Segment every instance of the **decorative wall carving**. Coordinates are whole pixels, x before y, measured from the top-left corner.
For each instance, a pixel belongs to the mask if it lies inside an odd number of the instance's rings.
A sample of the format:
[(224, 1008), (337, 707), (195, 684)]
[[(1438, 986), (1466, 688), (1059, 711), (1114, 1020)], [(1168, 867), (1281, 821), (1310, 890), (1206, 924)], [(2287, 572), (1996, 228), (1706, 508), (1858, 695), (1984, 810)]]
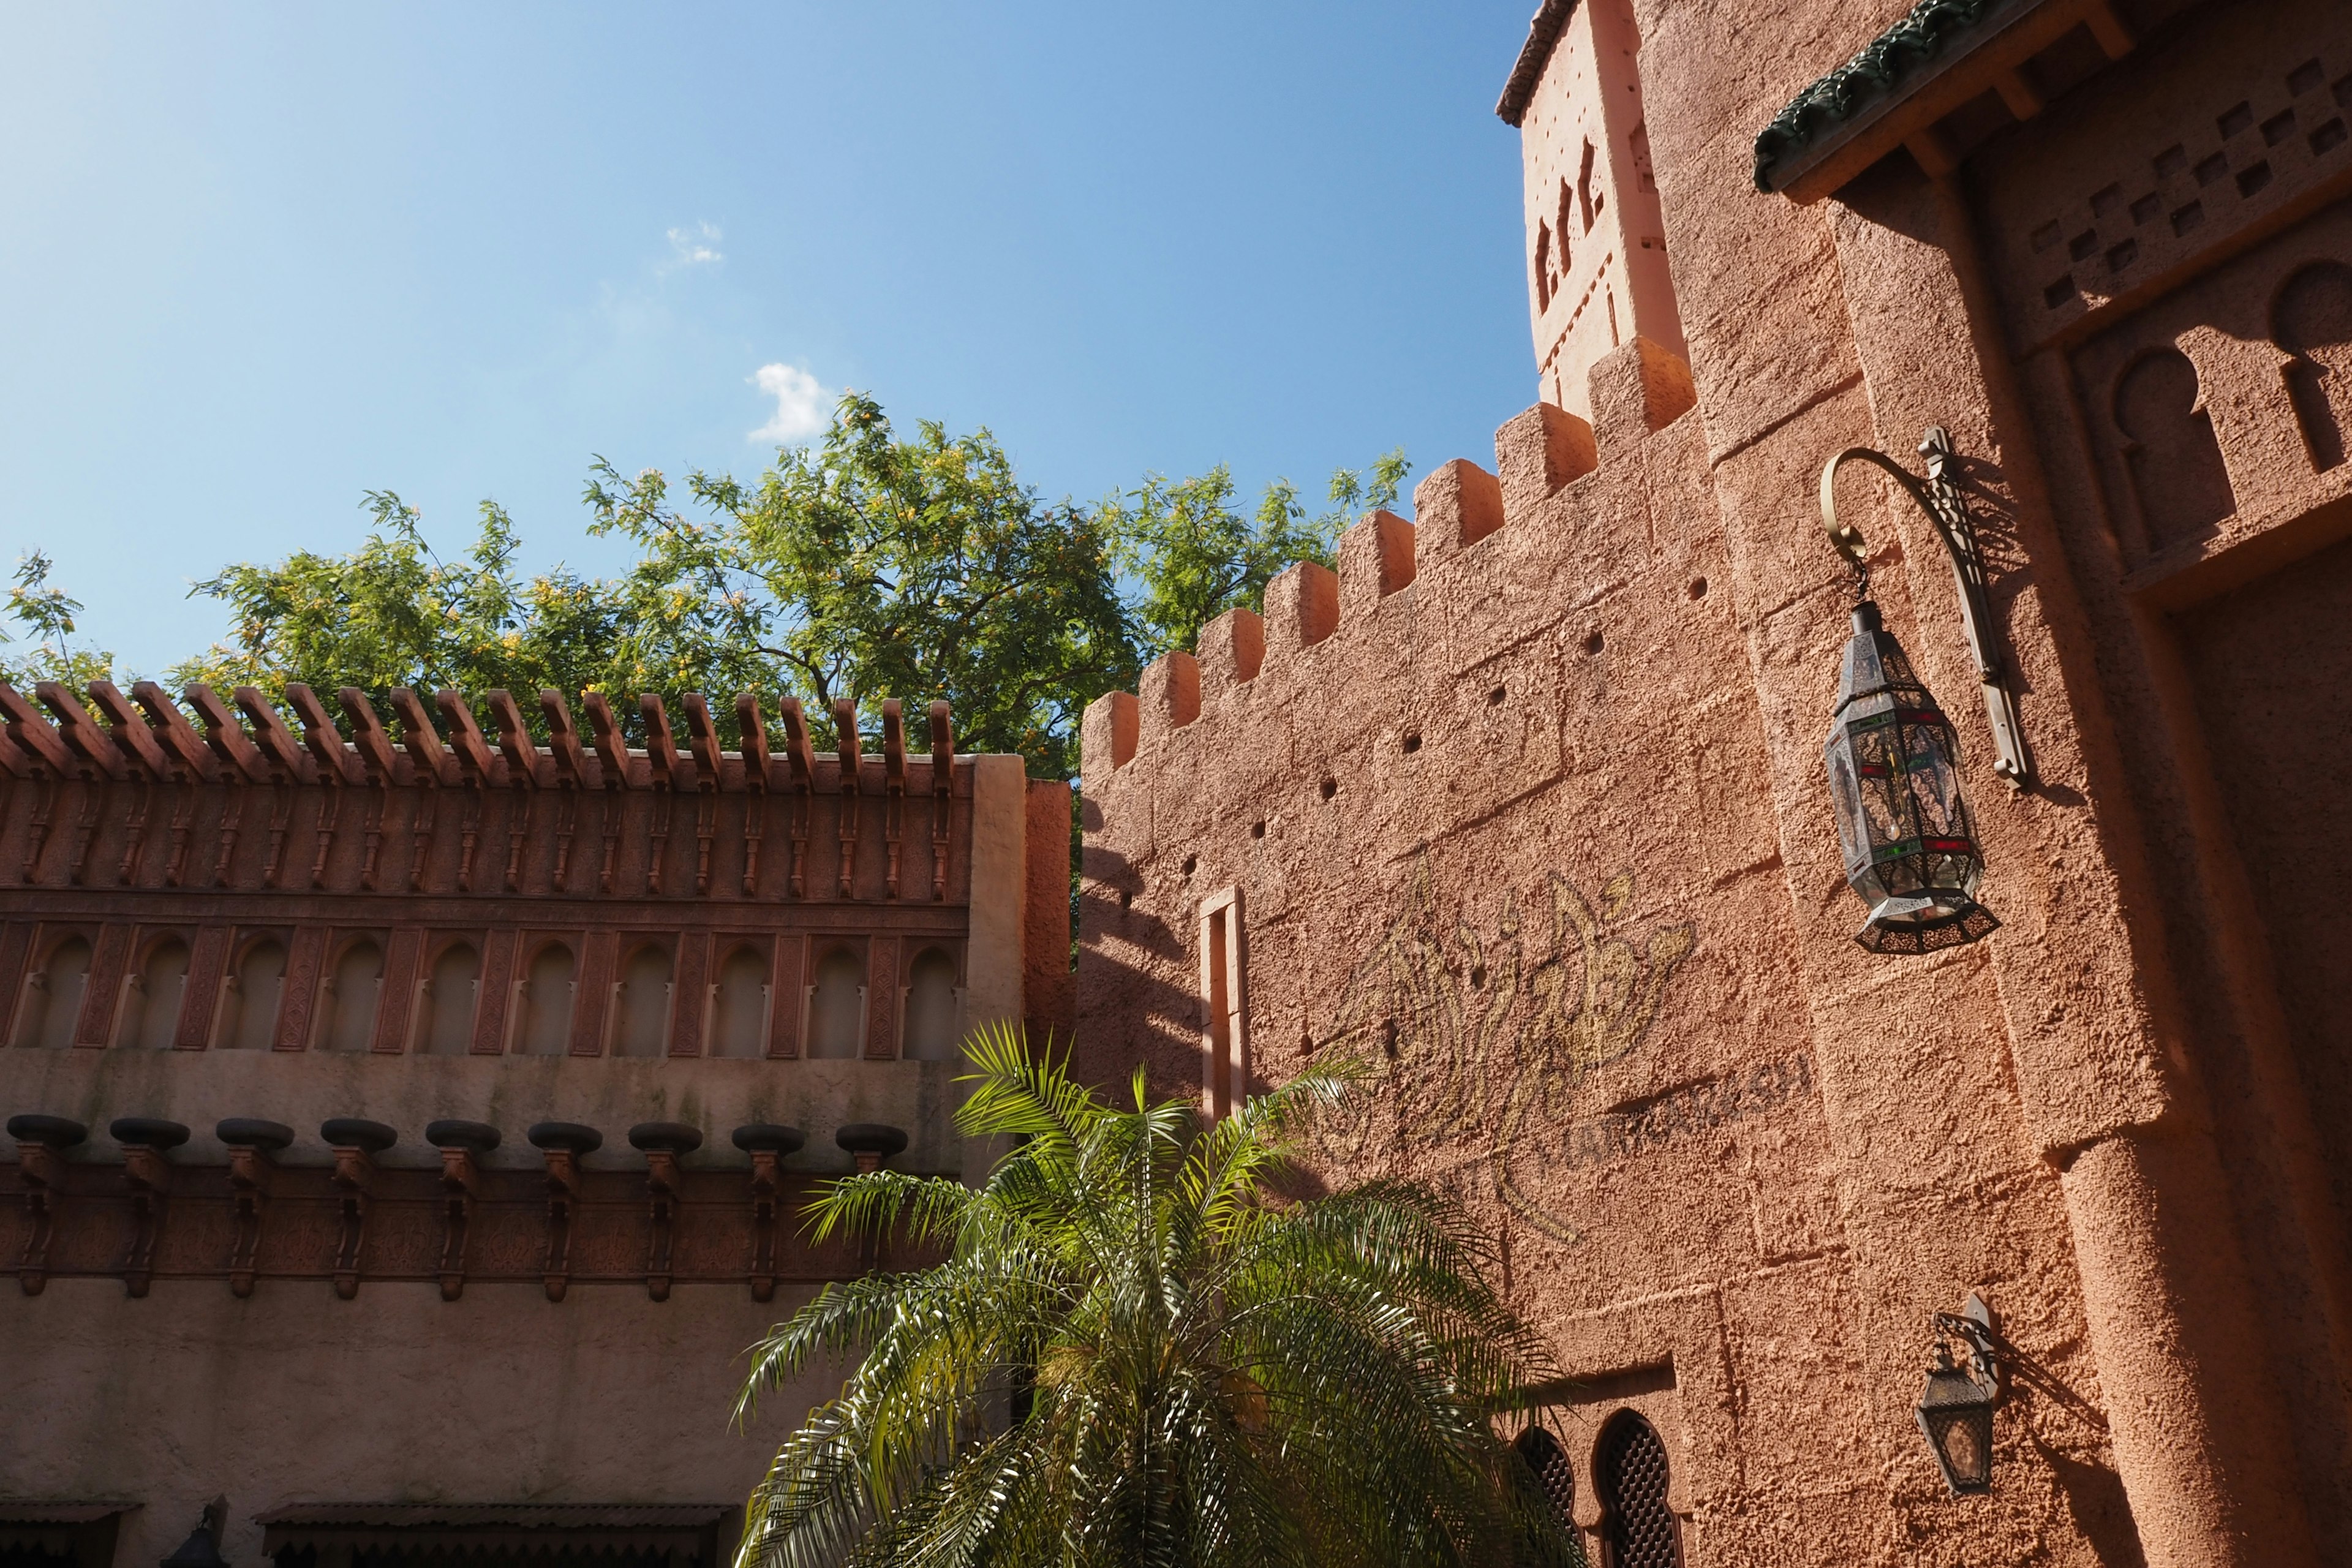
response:
[(307, 925), (296, 929), (290, 943), (274, 1047), (282, 1050), (301, 1050), (310, 1046), (313, 1018), (327, 942), (327, 932), (323, 927)]
[[(772, 1294), (775, 1283), (848, 1279), (860, 1272), (854, 1247), (843, 1242), (814, 1247), (796, 1223), (822, 1178), (778, 1168), (767, 1176), (674, 1163), (663, 1181), (667, 1241), (657, 1239), (655, 1199), (645, 1171), (573, 1170), (565, 1194), (562, 1248), (555, 1247), (551, 1226), (557, 1183), (548, 1170), (485, 1170), (476, 1163), (451, 1186), (447, 1171), (380, 1168), (359, 1148), (341, 1148), (333, 1168), (278, 1165), (268, 1174), (267, 1226), (255, 1225), (226, 1167), (175, 1165), (133, 1187), (121, 1166), (61, 1159), (51, 1151), (0, 1169), (0, 1248), (28, 1295), (57, 1277), (123, 1278), (139, 1295), (153, 1279), (237, 1280), (248, 1274), (259, 1291), (298, 1281), (332, 1281), (335, 1295), (349, 1300), (365, 1281), (434, 1282), (448, 1300), (489, 1286), (526, 1286), (554, 1300), (572, 1300), (584, 1283), (650, 1289), (657, 1273), (674, 1285), (719, 1283)], [(169, 1182), (169, 1225), (156, 1204)], [(462, 1207), (463, 1228), (452, 1228), (453, 1207)]]
[(1327, 1152), (1342, 1163), (1361, 1160), (1380, 1129), (1408, 1143), (1456, 1146), (1486, 1163), (1496, 1195), (1547, 1234), (1567, 1242), (1579, 1238), (1574, 1225), (1526, 1190), (1519, 1164), (1524, 1154), (1550, 1158), (1527, 1142), (1532, 1127), (1558, 1127), (1571, 1113), (1570, 1095), (1584, 1077), (1635, 1047), (1656, 1016), (1672, 973), (1695, 947), (1695, 927), (1685, 922), (1636, 932), (1615, 926), (1633, 904), (1634, 875), (1620, 871), (1593, 900), (1557, 872), (1540, 889), (1541, 904), (1523, 919), (1516, 894), (1506, 896), (1496, 929), (1483, 933), (1441, 910), (1425, 854), (1415, 866), (1396, 918), (1346, 984), (1333, 1030), (1316, 1048), (1354, 1053), (1381, 1071), (1379, 1093), (1324, 1132)]
[(129, 925), (110, 922), (101, 929), (89, 973), (79, 1020), (74, 1037), (76, 1046), (104, 1046), (110, 1043), (115, 1015), (131, 952), (133, 931)]
[(895, 936), (877, 936), (869, 943), (867, 982), (867, 1030), (863, 1051), (866, 1059), (893, 1059), (898, 1055), (897, 1024), (902, 978), (900, 973), (899, 942)]

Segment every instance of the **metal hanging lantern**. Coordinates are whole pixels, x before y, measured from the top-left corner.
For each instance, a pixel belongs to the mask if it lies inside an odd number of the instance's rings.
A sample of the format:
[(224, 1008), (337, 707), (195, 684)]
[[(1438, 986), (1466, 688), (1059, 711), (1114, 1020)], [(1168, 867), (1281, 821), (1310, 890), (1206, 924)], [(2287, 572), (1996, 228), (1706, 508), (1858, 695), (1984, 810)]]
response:
[(1954, 455), (1948, 432), (1931, 427), (1919, 449), (1928, 457), (1929, 475), (1924, 481), (1874, 448), (1853, 447), (1833, 457), (1822, 474), (1820, 504), (1831, 541), (1856, 570), (1857, 602), (1825, 755), (1848, 882), (1871, 910), (1855, 941), (1874, 952), (1918, 953), (1975, 942), (1999, 927), (2000, 921), (1975, 899), (1984, 863), (1963, 792), (1957, 734), (1868, 596), (1867, 550), (1858, 531), (1836, 518), (1832, 479), (1847, 460), (1867, 461), (1895, 478), (1933, 522), (1952, 560), (1959, 586), (1963, 625), (1979, 672), (1997, 752), (1995, 772), (2020, 786), (2032, 776), (2012, 693), (1991, 651), (1982, 555), (1959, 489), (1948, 469)]
[(1999, 926), (1998, 920), (1974, 899), (1983, 865), (1961, 787), (1957, 742), (1952, 726), (1915, 673), (1896, 638), (1883, 628), (1878, 605), (1864, 598), (1856, 607), (1825, 755), (1848, 882), (1871, 908), (1856, 942), (1872, 952), (1915, 953), (1976, 941)]
[[(1927, 1383), (1914, 1413), (1952, 1496), (1984, 1495), (1991, 1490), (1994, 1410), (2000, 1400), (1998, 1369), (1992, 1348), (1989, 1311), (1979, 1299), (1971, 1295), (1965, 1315), (1937, 1313), (1932, 1321), (1936, 1336)], [(1969, 1365), (1956, 1364), (1947, 1335), (1956, 1335), (1967, 1342), (1969, 1350)]]

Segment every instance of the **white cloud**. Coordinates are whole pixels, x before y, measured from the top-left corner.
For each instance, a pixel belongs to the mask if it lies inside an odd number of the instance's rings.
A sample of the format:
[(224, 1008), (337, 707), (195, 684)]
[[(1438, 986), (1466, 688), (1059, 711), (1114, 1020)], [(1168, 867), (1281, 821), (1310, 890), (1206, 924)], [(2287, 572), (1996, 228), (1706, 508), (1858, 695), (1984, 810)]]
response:
[(699, 222), (690, 227), (671, 227), (667, 233), (673, 255), (667, 269), (673, 269), (722, 262), (725, 255), (716, 247), (723, 237), (719, 227), (708, 222)]
[(799, 441), (824, 431), (828, 422), (827, 409), (836, 395), (823, 386), (810, 372), (780, 363), (761, 366), (751, 380), (763, 395), (775, 397), (777, 405), (773, 415), (763, 426), (748, 434), (747, 439), (757, 442), (782, 444)]

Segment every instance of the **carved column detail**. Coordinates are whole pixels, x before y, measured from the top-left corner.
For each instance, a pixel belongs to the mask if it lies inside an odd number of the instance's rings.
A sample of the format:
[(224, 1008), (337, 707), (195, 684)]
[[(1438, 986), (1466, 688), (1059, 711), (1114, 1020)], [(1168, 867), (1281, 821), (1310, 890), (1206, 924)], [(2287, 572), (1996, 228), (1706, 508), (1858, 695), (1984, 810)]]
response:
[(710, 936), (704, 931), (687, 931), (679, 937), (668, 1055), (675, 1058), (698, 1057), (703, 1054), (703, 1033), (708, 1004), (708, 984)]
[(321, 1125), (321, 1136), (332, 1149), (335, 1163), (331, 1179), (336, 1196), (339, 1224), (332, 1277), (337, 1298), (347, 1300), (355, 1298), (362, 1275), (366, 1215), (375, 1173), (373, 1155), (390, 1148), (395, 1141), (394, 1130), (381, 1123), (354, 1119), (332, 1119)]
[(457, 1121), (437, 1121), (427, 1126), (426, 1136), (441, 1154), (443, 1245), (438, 1271), (442, 1299), (452, 1301), (460, 1299), (465, 1282), (467, 1247), (475, 1205), (480, 1194), (481, 1180), (478, 1156), (494, 1150), (501, 1140), (498, 1130), (484, 1123)]
[(406, 1048), (425, 935), (417, 926), (394, 927), (386, 953), (377, 1023), (371, 1047), (378, 1052), (399, 1053)]
[(867, 1060), (889, 1060), (898, 1058), (898, 1022), (901, 985), (900, 963), (900, 940), (896, 936), (875, 936), (869, 945), (867, 1033), (863, 1054)]
[[(568, 1054), (576, 1057), (595, 1057), (602, 1053), (605, 1021), (618, 960), (618, 934), (609, 931), (590, 931), (583, 939), (580, 979), (575, 994), (573, 1028)], [(609, 808), (617, 810), (617, 798), (607, 802)]]
[(935, 902), (945, 900), (952, 814), (953, 752), (949, 703), (937, 700), (929, 705), (929, 722), (931, 755), (932, 828), (933, 864), (932, 896)]
[(775, 942), (772, 984), (771, 1028), (766, 1055), (772, 1058), (793, 1058), (802, 1055), (801, 1033), (805, 998), (805, 969), (809, 939), (798, 933), (779, 934)]
[(225, 976), (232, 939), (231, 929), (224, 925), (206, 925), (198, 931), (192, 951), (184, 987), (181, 1013), (174, 1037), (174, 1047), (181, 1049), (203, 1049), (208, 1046), (220, 987)]
[(57, 1116), (21, 1115), (10, 1118), (6, 1130), (17, 1142), (19, 1176), (28, 1224), (26, 1243), (19, 1263), (20, 1288), (26, 1295), (40, 1295), (47, 1282), (48, 1254), (62, 1210), (67, 1168), (65, 1151), (84, 1142), (88, 1131), (81, 1123)]
[(241, 1299), (250, 1297), (255, 1287), (264, 1206), (276, 1169), (275, 1155), (291, 1143), (294, 1133), (282, 1124), (252, 1119), (231, 1119), (220, 1122), (215, 1133), (228, 1149), (232, 1209), (232, 1243), (228, 1271), (232, 1294)]
[(285, 970), (281, 1005), (273, 1044), (276, 1049), (298, 1051), (308, 1048), (328, 933), (322, 926), (305, 925), (295, 929)]
[(102, 1047), (110, 1043), (123, 980), (131, 954), (133, 931), (130, 925), (110, 923), (101, 929), (86, 983), (86, 993), (74, 1037), (77, 1047)]
[[(474, 1055), (499, 1055), (505, 1049), (507, 1021), (518, 948), (518, 934), (510, 929), (494, 929), (488, 933), (482, 958), (474, 1030), (468, 1051)], [(517, 805), (524, 804), (528, 797), (518, 797)]]

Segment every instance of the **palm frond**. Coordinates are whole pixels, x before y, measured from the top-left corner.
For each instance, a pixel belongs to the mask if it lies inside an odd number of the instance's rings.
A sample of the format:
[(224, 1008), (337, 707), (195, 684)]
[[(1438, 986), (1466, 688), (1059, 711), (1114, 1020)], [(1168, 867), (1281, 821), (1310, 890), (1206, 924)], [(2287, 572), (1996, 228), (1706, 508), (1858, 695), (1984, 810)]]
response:
[(1497, 1429), (1554, 1373), (1541, 1338), (1515, 1319), (1496, 1287), (1493, 1246), (1450, 1195), (1416, 1183), (1377, 1179), (1301, 1203), (1270, 1195), (1313, 1119), (1342, 1106), (1367, 1074), (1358, 1062), (1328, 1061), (1212, 1122), (1186, 1101), (1150, 1102), (1138, 1076), (1131, 1105), (1107, 1103), (1069, 1076), (1066, 1059), (1000, 1024), (971, 1036), (960, 1131), (1013, 1142), (979, 1186), (884, 1171), (828, 1183), (806, 1211), (813, 1237), (892, 1235), (945, 1254), (929, 1268), (832, 1284), (752, 1348), (736, 1419), (751, 1420), (761, 1396), (834, 1363), (845, 1368), (841, 1390), (785, 1440), (751, 1502), (737, 1568), (888, 1563), (936, 1568), (1446, 1568), (1501, 1561), (1561, 1564), (1575, 1548)]

